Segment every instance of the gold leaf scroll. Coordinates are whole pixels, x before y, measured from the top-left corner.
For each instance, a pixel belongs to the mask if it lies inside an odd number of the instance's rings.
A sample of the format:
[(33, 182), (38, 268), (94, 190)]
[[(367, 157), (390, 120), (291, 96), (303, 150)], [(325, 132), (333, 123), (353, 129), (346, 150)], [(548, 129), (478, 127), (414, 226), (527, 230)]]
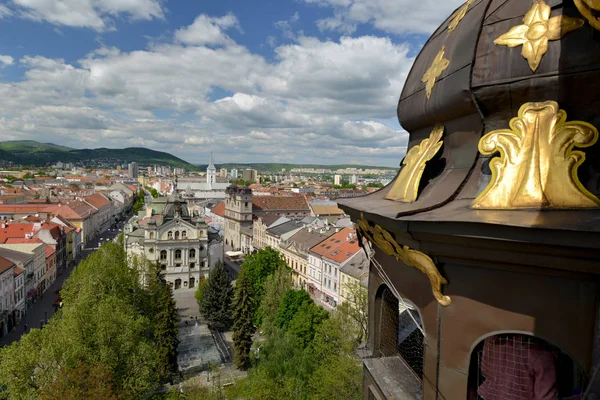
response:
[(574, 2), (581, 14), (587, 19), (591, 26), (597, 30), (600, 30), (600, 0), (574, 0)]
[(577, 176), (577, 169), (585, 161), (585, 153), (573, 150), (574, 146), (582, 148), (592, 146), (598, 140), (598, 130), (591, 124), (579, 121), (566, 122), (567, 116), (565, 110), (560, 110), (558, 104), (552, 101), (535, 103), (526, 103), (520, 107), (517, 117), (510, 120), (510, 129), (496, 130), (488, 133), (479, 140), (479, 151), (485, 155), (491, 155), (499, 150), (500, 156), (490, 160), (492, 177), (488, 186), (473, 202), (472, 207), (486, 209), (517, 209), (521, 208), (538, 209), (571, 209), (600, 207), (600, 200), (583, 187)]
[(446, 279), (442, 277), (432, 259), (427, 255), (417, 250), (411, 249), (407, 246), (402, 246), (397, 243), (390, 233), (385, 230), (378, 225), (372, 226), (361, 216), (356, 225), (357, 232), (373, 243), (386, 254), (393, 257), (407, 265), (416, 268), (423, 273), (429, 278), (433, 295), (441, 306), (447, 306), (451, 304), (451, 300), (449, 296), (444, 296), (441, 292), (441, 287), (448, 283)]
[(419, 185), (427, 162), (432, 159), (442, 146), (443, 142), (441, 139), (443, 135), (444, 126), (437, 126), (432, 131), (429, 137), (425, 139), (418, 145), (413, 146), (407, 154), (403, 162), (403, 167), (397, 179), (391, 189), (385, 197), (387, 199), (410, 203), (416, 201), (418, 194)]
[(453, 31), (464, 17), (469, 7), (475, 0), (467, 0), (465, 4), (458, 10), (457, 10), (452, 19), (448, 27), (448, 31), (449, 33)]

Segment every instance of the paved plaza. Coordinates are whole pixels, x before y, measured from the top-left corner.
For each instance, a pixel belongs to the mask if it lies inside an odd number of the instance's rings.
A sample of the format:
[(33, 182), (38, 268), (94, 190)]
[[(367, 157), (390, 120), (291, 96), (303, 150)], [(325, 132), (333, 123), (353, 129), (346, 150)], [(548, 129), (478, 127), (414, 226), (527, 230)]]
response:
[(174, 297), (176, 301), (179, 317), (179, 337), (180, 343), (178, 349), (178, 363), (180, 368), (184, 374), (188, 374), (203, 371), (208, 369), (212, 366), (217, 366), (223, 363), (223, 358), (207, 325), (201, 318), (196, 300), (194, 297), (195, 289), (179, 289), (174, 291)]

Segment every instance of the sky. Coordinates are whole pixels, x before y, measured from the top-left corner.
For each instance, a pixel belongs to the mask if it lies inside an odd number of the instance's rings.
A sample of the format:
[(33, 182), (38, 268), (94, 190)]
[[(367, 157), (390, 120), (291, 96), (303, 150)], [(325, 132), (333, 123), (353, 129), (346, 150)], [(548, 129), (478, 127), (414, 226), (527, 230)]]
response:
[(397, 122), (396, 109), (402, 87), (414, 59), (430, 34), (461, 4), (461, 0), (219, 0), (0, 0), (0, 140), (33, 140), (79, 148), (145, 147), (170, 153), (193, 163), (206, 163), (211, 150), (216, 163), (269, 162), (398, 166), (405, 153), (409, 135)]

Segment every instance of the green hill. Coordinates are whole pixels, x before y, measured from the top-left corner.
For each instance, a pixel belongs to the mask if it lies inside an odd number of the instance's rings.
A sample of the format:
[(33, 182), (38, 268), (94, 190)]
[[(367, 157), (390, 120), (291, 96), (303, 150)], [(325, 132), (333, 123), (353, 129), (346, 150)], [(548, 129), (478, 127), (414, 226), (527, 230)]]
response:
[[(224, 164), (215, 165), (216, 168), (227, 168), (228, 170), (232, 168), (243, 169), (255, 169), (261, 172), (281, 172), (284, 167), (288, 173), (291, 169), (298, 168), (328, 169), (333, 170), (350, 168), (365, 169), (375, 169), (397, 171), (399, 167), (391, 167), (371, 166), (351, 164), (326, 165), (308, 164), (296, 164), (274, 163), (228, 163)], [(206, 170), (207, 165), (199, 165), (200, 170)]]
[(192, 171), (198, 170), (196, 166), (187, 162), (168, 153), (142, 148), (135, 147), (122, 149), (110, 149), (106, 148), (90, 149), (74, 149), (49, 143), (41, 143), (36, 141), (26, 140), (24, 141), (8, 141), (0, 142), (0, 160), (4, 160), (25, 166), (48, 166), (58, 162), (82, 163), (101, 165), (111, 165), (129, 162), (135, 162), (142, 165), (164, 165), (182, 168)]

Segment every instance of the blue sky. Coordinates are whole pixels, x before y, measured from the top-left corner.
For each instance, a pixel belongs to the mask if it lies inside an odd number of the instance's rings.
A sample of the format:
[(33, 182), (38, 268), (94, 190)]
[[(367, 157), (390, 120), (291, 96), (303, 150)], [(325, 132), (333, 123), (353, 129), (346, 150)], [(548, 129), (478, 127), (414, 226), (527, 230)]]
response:
[(30, 139), (76, 147), (116, 147), (142, 146), (170, 152), (191, 162), (203, 163), (212, 149), (217, 162), (353, 163), (396, 166), (403, 157), (408, 137), (395, 118), (396, 103), (412, 61), (429, 34), (459, 5), (460, 1), (410, 0), (283, 0), (253, 1), (63, 0), (0, 0), (0, 97), (4, 98), (0, 114), (0, 136), (5, 140)]

